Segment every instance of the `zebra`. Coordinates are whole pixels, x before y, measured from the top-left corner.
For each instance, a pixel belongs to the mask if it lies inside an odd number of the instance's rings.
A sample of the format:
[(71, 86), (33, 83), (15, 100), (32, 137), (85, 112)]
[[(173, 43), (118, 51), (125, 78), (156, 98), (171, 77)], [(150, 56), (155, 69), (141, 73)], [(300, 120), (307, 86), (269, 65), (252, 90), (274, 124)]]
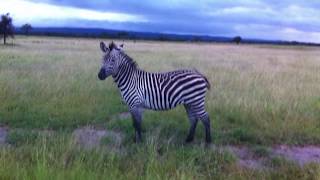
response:
[(111, 75), (118, 87), (123, 100), (127, 105), (131, 114), (135, 131), (135, 142), (141, 142), (141, 130), (142, 114), (145, 109), (158, 110), (168, 110), (174, 108), (178, 105), (183, 104), (187, 113), (190, 124), (189, 133), (185, 141), (186, 143), (193, 142), (195, 131), (199, 118), (201, 120), (205, 128), (206, 143), (211, 143), (210, 123), (210, 119), (208, 114), (205, 109), (205, 95), (207, 90), (210, 89), (210, 84), (206, 77), (194, 69), (185, 69), (162, 73), (154, 73), (145, 71), (139, 68), (136, 62), (125, 53), (123, 49), (123, 44), (118, 46), (112, 41), (107, 47), (104, 42), (100, 42), (100, 47), (103, 53), (102, 65), (98, 74), (99, 80), (104, 80)]

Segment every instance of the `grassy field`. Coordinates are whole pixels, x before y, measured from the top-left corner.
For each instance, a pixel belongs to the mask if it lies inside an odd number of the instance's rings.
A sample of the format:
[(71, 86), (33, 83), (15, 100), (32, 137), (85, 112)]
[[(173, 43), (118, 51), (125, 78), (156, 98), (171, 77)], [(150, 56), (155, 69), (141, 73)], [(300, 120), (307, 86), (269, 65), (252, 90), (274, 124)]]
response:
[[(100, 39), (87, 39), (44, 37), (25, 37), (17, 36), (14, 46), (0, 46), (0, 124), (13, 128), (24, 130), (9, 134), (10, 147), (0, 148), (0, 179), (180, 179), (317, 179), (320, 175), (320, 167), (316, 165), (301, 168), (283, 160), (270, 161), (271, 166), (278, 170), (272, 171), (263, 171), (246, 169), (236, 166), (236, 159), (232, 154), (203, 147), (204, 135), (202, 124), (198, 126), (195, 143), (187, 146), (182, 143), (187, 134), (189, 126), (185, 110), (181, 107), (171, 111), (161, 112), (147, 111), (144, 116), (143, 127), (144, 143), (137, 145), (132, 142), (133, 130), (131, 119), (116, 120), (112, 117), (127, 110), (112, 79), (100, 82), (97, 77), (102, 56), (99, 46)], [(138, 41), (125, 41), (125, 50), (129, 56), (136, 60), (140, 68), (150, 71), (167, 71), (182, 68), (195, 68), (207, 76), (212, 86), (207, 95), (206, 106), (212, 121), (213, 142), (217, 145), (248, 145), (254, 147), (263, 147), (278, 144), (320, 144), (320, 48), (296, 46), (248, 45)], [(72, 130), (88, 124), (123, 133), (125, 139), (119, 151), (99, 149), (89, 151), (77, 148), (70, 137)], [(35, 129), (55, 130), (54, 136), (42, 136), (31, 132)]]

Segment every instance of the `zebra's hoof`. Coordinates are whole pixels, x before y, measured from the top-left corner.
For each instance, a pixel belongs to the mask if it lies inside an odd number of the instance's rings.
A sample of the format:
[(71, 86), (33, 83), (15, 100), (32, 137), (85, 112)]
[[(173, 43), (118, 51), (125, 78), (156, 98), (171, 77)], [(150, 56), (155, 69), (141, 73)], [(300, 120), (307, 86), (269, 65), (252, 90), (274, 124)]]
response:
[(140, 138), (136, 138), (135, 136), (134, 141), (136, 143), (141, 143), (142, 141)]
[(193, 142), (193, 138), (188, 138), (184, 141), (187, 143), (189, 143)]

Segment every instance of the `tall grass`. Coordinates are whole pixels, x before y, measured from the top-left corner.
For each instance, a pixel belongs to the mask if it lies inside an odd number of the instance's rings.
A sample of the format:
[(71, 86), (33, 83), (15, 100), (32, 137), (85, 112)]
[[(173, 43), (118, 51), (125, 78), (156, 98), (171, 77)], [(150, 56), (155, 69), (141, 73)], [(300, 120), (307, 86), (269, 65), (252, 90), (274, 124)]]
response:
[(191, 179), (205, 177), (216, 177), (223, 167), (233, 163), (234, 159), (231, 155), (207, 150), (200, 147), (190, 147), (176, 146), (169, 143), (159, 145), (156, 136), (149, 136), (144, 144), (139, 145), (131, 144), (129, 148), (124, 152), (109, 151), (106, 149), (99, 149), (88, 151), (84, 151), (78, 148), (66, 134), (48, 137), (39, 137), (38, 141), (31, 143), (26, 143), (14, 148), (8, 148), (0, 149), (0, 178), (15, 179), (112, 179)]
[[(99, 69), (102, 54), (99, 49), (99, 39), (56, 38), (50, 37), (25, 37), (17, 36), (16, 46), (0, 46), (0, 124), (5, 124), (12, 128), (22, 128), (24, 131), (11, 132), (8, 139), (12, 147), (0, 148), (0, 179), (174, 179), (310, 179), (319, 177), (319, 167), (311, 165), (304, 168), (300, 168), (286, 161), (275, 159), (271, 163), (277, 171), (261, 171), (247, 170), (237, 166), (235, 157), (228, 153), (201, 147), (204, 139), (203, 126), (198, 125), (195, 145), (185, 146), (183, 142), (189, 126), (186, 114), (182, 107), (166, 112), (157, 112), (147, 111), (144, 116), (143, 127), (143, 135), (144, 143), (137, 145), (132, 143), (133, 129), (131, 119), (117, 120), (112, 117), (116, 114), (127, 110), (112, 80), (100, 81), (96, 77)], [(206, 106), (212, 121), (213, 143), (218, 144), (230, 144), (269, 145), (281, 143), (292, 144), (320, 144), (320, 53), (319, 48), (294, 46), (242, 45), (197, 43), (184, 43), (141, 41), (135, 42), (125, 41), (125, 51), (138, 63), (140, 68), (150, 71), (166, 71), (183, 68), (196, 68), (208, 77), (213, 88), (207, 93)], [(100, 149), (89, 151), (79, 149), (70, 138), (70, 130), (88, 124), (94, 124), (124, 133), (125, 139), (119, 151)], [(29, 130), (35, 128), (60, 130), (55, 136), (40, 137)]]

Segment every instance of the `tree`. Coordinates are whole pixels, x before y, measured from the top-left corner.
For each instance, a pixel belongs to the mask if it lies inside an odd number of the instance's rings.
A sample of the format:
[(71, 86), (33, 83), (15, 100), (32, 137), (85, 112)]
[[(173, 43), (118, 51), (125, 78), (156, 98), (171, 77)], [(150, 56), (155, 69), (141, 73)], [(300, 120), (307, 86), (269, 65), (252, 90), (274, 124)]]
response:
[(167, 40), (164, 34), (160, 34), (157, 39), (160, 41), (164, 41)]
[(4, 40), (4, 44), (6, 44), (6, 39), (8, 36), (12, 36), (10, 37), (14, 38), (14, 27), (12, 23), (12, 19), (9, 14), (8, 12), (7, 14), (3, 15), (1, 15), (0, 28), (0, 33), (2, 36)]
[(242, 40), (243, 39), (239, 36), (237, 36), (233, 38), (232, 42), (236, 42), (234, 43), (239, 44)]
[(32, 30), (32, 26), (28, 23), (24, 24), (21, 28), (21, 30), (25, 33), (23, 34), (28, 35), (31, 30)]
[(119, 39), (124, 38), (128, 38), (129, 34), (128, 32), (122, 31), (117, 33), (118, 38), (121, 38)]

